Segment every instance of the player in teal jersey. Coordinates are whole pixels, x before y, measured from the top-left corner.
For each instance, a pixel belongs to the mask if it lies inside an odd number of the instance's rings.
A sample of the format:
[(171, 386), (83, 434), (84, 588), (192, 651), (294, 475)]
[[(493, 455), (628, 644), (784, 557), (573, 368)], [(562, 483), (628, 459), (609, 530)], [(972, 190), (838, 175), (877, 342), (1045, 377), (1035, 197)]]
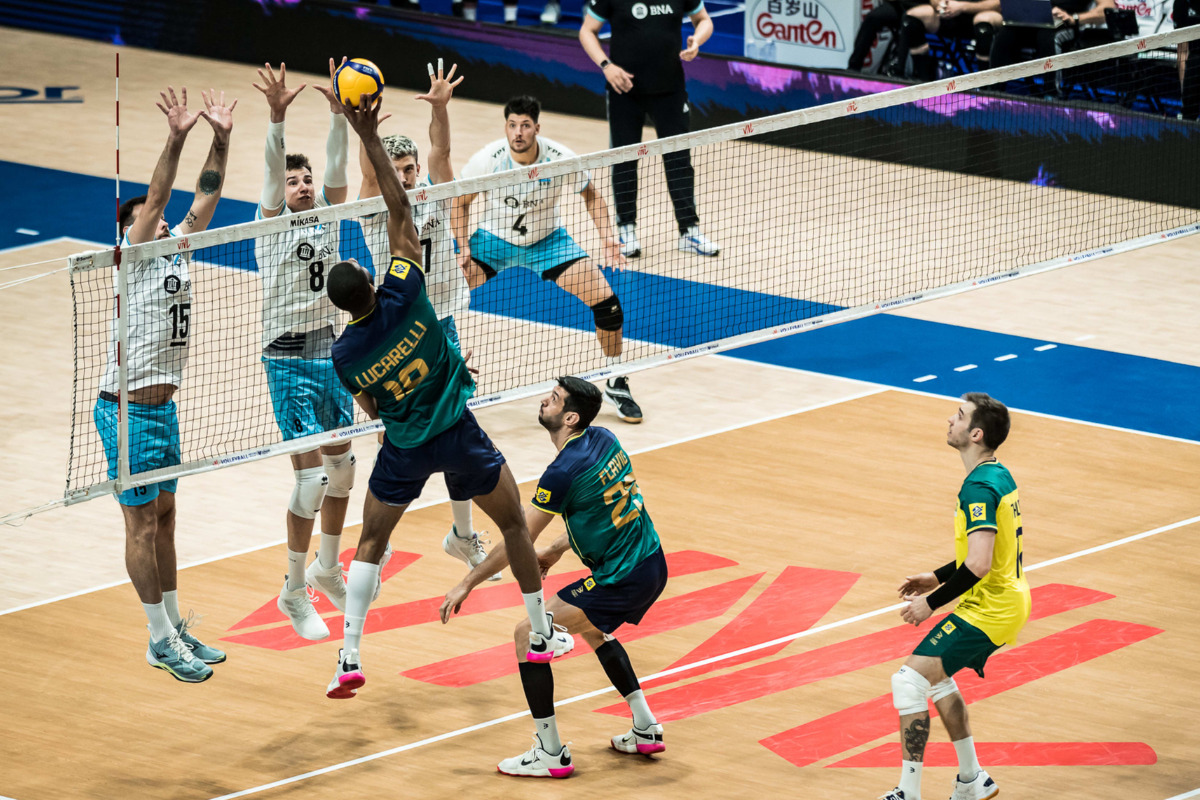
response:
[[(633, 729), (611, 738), (611, 746), (619, 752), (649, 754), (664, 751), (663, 731), (647, 704), (625, 649), (611, 634), (623, 623), (638, 624), (667, 584), (667, 567), (658, 536), (645, 506), (627, 454), (612, 432), (600, 427), (589, 427), (601, 407), (601, 390), (580, 378), (564, 377), (541, 404), (538, 418), (559, 452), (541, 478), (525, 519), (535, 540), (555, 516), (562, 516), (567, 530), (550, 547), (537, 552), (543, 571), (553, 566), (567, 549), (572, 549), (593, 574), (566, 586), (547, 605), (557, 624), (569, 634), (579, 634), (591, 646), (613, 684), (629, 704), (633, 717)], [(567, 777), (574, 769), (558, 735), (553, 708), (553, 686), (536, 680), (540, 665), (525, 662), (523, 652), (530, 628), (522, 621), (515, 633), (522, 680), (534, 719), (538, 742), (528, 753), (499, 762), (498, 770), (509, 775), (537, 777)], [(506, 563), (505, 549), (499, 546), (447, 595), (440, 612), (444, 623), (457, 610), (473, 588)]]
[(571, 642), (565, 634), (556, 635), (543, 604), (539, 565), (521, 510), (517, 486), (504, 459), (465, 405), (475, 386), (459, 352), (451, 346), (425, 294), (421, 247), (413, 221), (411, 204), (377, 133), (380, 102), (372, 106), (364, 95), (358, 107), (344, 106), (344, 114), (359, 136), (375, 171), (389, 214), (387, 224), (391, 262), (383, 282), (376, 291), (371, 275), (355, 261), (340, 262), (329, 271), (327, 289), (331, 302), (351, 315), (350, 323), (331, 349), (335, 371), (369, 417), (383, 421), (386, 435), (370, 477), (363, 513), (363, 531), (348, 574), (344, 632), (346, 640), (326, 696), (336, 699), (351, 698), (366, 681), (358, 658), (366, 613), (379, 585), (381, 566), (390, 536), (409, 504), (418, 497), (430, 474), (444, 472), (451, 499), (475, 501), (500, 527), (506, 544), (514, 553), (512, 566), (530, 617), (527, 657), (546, 666), (553, 656), (567, 651)]
[(985, 800), (999, 794), (995, 781), (979, 766), (965, 703), (952, 676), (966, 666), (981, 675), (988, 657), (1004, 644), (1014, 644), (1031, 611), (1030, 594), (1022, 566), (1022, 528), (1017, 487), (1009, 471), (995, 458), (995, 451), (1006, 439), (1011, 425), (1007, 407), (984, 393), (968, 393), (948, 421), (947, 444), (958, 450), (967, 473), (958, 496), (955, 518), (955, 559), (934, 571), (906, 577), (898, 592), (907, 604), (900, 614), (909, 624), (920, 625), (938, 608), (961, 598), (956, 610), (924, 637), (892, 680), (894, 705), (900, 716), (903, 764), (900, 784), (880, 800), (920, 800), (921, 769), (930, 726), (928, 700), (934, 701), (959, 758), (958, 774), (951, 800)]

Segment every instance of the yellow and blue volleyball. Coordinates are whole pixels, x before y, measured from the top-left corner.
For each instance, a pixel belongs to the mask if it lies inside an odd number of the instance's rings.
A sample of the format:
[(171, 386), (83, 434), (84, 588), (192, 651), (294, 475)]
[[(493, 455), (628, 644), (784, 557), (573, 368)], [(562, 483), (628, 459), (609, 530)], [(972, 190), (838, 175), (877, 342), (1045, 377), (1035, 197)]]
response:
[(338, 97), (344, 104), (353, 107), (358, 107), (362, 95), (367, 95), (372, 105), (380, 96), (384, 87), (384, 80), (381, 72), (373, 62), (362, 58), (354, 58), (340, 65), (334, 75), (334, 87)]

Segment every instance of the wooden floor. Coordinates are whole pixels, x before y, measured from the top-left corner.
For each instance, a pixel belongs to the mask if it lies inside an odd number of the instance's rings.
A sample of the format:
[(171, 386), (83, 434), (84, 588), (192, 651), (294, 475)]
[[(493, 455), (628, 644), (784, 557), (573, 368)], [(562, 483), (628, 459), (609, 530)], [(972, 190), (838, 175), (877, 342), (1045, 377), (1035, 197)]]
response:
[[(287, 461), (276, 459), (187, 479), (178, 495), (182, 601), (205, 617), (197, 634), (230, 652), (209, 683), (188, 687), (146, 667), (142, 613), (124, 577), (120, 513), (108, 499), (38, 515), (0, 538), (7, 578), (0, 586), (0, 636), (10, 655), (0, 667), (0, 795), (13, 798), (212, 798), (245, 792), (257, 797), (525, 796), (532, 790), (550, 796), (873, 798), (895, 784), (898, 757), (888, 677), (917, 638), (888, 607), (903, 576), (946, 560), (953, 497), (962, 477), (958, 457), (944, 445), (944, 421), (955, 401), (714, 356), (637, 375), (636, 384), (648, 421), (625, 426), (606, 410), (600, 420), (626, 443), (672, 564), (672, 580), (650, 619), (622, 638), (643, 677), (798, 633), (798, 639), (646, 682), (649, 701), (666, 722), (668, 751), (657, 759), (618, 756), (606, 744), (628, 722), (606, 710), (616, 702), (601, 669), (588, 652), (554, 665), (560, 724), (579, 768), (569, 781), (529, 784), (495, 774), (494, 763), (528, 748), (530, 728), (522, 697), (505, 641), (522, 612), (512, 579), (477, 590), (477, 610), (442, 627), (430, 615), (462, 567), (439, 551), (450, 517), (437, 481), (392, 540), (398, 553), (363, 640), (368, 684), (353, 702), (324, 699), (338, 642), (298, 646), (273, 606), (284, 561), (282, 521), (291, 480)], [(1017, 647), (992, 659), (986, 682), (960, 676), (983, 761), (1008, 798), (1171, 798), (1200, 788), (1196, 604), (1191, 598), (1200, 561), (1196, 521), (1122, 544), (1127, 537), (1196, 519), (1200, 446), (1020, 412), (1002, 455), (1021, 486), (1035, 614)], [(1200, 365), (1194, 242), (1183, 240), (915, 307), (909, 316)], [(0, 291), (0, 435), (7, 461), (0, 513), (61, 495), (71, 410), (70, 294), (64, 274)], [(88, 102), (75, 106), (0, 106), (0, 153), (7, 160), (104, 176), (112, 163), (110, 47), (0, 28), (0, 74), (8, 84), (78, 85)], [(162, 116), (147, 100), (161, 83), (242, 88), (227, 196), (253, 201), (258, 197), (265, 118), (246, 66), (124, 49), (122, 166), (129, 178), (146, 181), (162, 140)], [(535, 401), (487, 409), (479, 416), (528, 490), (554, 451), (534, 421)], [(455, 100), (455, 162), (502, 133), (497, 106)], [(604, 123), (547, 113), (542, 131), (582, 152), (601, 149), (608, 138)], [(306, 91), (289, 121), (289, 144), (320, 153), (325, 126), (317, 96)], [(926, 797), (946, 796), (954, 778), (944, 732), (935, 725), (924, 785)], [(0, 267), (65, 257), (83, 245), (64, 241), (0, 255)], [(204, 153), (186, 150), (178, 187), (189, 188)], [(354, 443), (364, 466), (374, 454), (369, 440)], [(366, 480), (360, 480), (350, 507), (355, 521)], [(558, 579), (581, 568), (567, 556)], [(424, 122), (412, 131), (424, 147)]]

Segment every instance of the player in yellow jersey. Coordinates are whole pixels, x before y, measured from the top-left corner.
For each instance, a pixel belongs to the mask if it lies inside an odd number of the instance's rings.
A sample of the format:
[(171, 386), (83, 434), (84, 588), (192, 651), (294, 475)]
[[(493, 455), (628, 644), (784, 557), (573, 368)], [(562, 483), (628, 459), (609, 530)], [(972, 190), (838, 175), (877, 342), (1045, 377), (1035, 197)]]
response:
[(906, 577), (898, 592), (907, 605), (900, 614), (909, 624), (920, 625), (938, 608), (962, 597), (955, 611), (924, 638), (892, 680), (894, 704), (899, 713), (903, 763), (900, 785), (879, 800), (920, 800), (921, 768), (930, 725), (928, 701), (934, 701), (957, 753), (960, 768), (951, 800), (985, 800), (999, 794), (996, 784), (978, 764), (966, 707), (952, 676), (966, 666), (983, 676), (986, 659), (1004, 644), (1014, 644), (1031, 611), (1031, 600), (1022, 565), (1022, 528), (1017, 487), (1009, 471), (996, 460), (995, 451), (1006, 439), (1011, 425), (1007, 407), (983, 393), (968, 393), (948, 424), (947, 444), (959, 451), (967, 474), (959, 492), (955, 520), (955, 559), (932, 572)]

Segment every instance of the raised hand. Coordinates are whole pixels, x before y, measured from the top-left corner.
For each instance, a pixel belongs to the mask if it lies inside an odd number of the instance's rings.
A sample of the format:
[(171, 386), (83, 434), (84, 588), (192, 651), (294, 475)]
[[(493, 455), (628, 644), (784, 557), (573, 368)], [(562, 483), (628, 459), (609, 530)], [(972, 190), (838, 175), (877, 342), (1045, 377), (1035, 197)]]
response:
[[(340, 65), (336, 66), (333, 58), (329, 58), (329, 64), (330, 86), (326, 87), (314, 84), (314, 88), (327, 98), (330, 104), (331, 112), (335, 114), (343, 114), (343, 107), (338, 97), (334, 84), (334, 77), (337, 70)], [(340, 64), (345, 64), (348, 59), (344, 55)]]
[(283, 122), (287, 108), (299, 93), (305, 88), (307, 84), (302, 84), (297, 88), (290, 90), (286, 88), (286, 64), (281, 62), (278, 80), (269, 63), (265, 64), (266, 72), (261, 69), (256, 71), (265, 84), (252, 83), (254, 87), (264, 94), (270, 108), (272, 122)]
[(186, 135), (200, 118), (202, 112), (190, 112), (187, 108), (187, 92), (186, 87), (181, 87), (181, 99), (177, 98), (173, 88), (169, 86), (167, 92), (159, 92), (163, 102), (156, 104), (167, 117), (171, 135), (175, 136)]
[(223, 142), (227, 142), (233, 125), (232, 113), (238, 101), (234, 99), (231, 105), (226, 106), (225, 95), (223, 91), (218, 96), (215, 90), (210, 88), (209, 93), (201, 92), (206, 109), (199, 114), (212, 126), (214, 133), (214, 139)]
[(454, 80), (455, 72), (457, 68), (457, 64), (452, 64), (448, 74), (443, 75), (443, 59), (439, 58), (437, 62), (436, 74), (432, 63), (427, 64), (431, 83), (430, 89), (427, 93), (414, 97), (418, 100), (424, 100), (435, 106), (446, 106), (451, 98), (454, 90), (464, 79), (463, 75)]
[(378, 138), (377, 128), (381, 119), (380, 110), (382, 106), (382, 96), (372, 103), (369, 95), (363, 93), (359, 99), (359, 105), (356, 107), (340, 103), (342, 111), (350, 125), (363, 140), (373, 137)]

